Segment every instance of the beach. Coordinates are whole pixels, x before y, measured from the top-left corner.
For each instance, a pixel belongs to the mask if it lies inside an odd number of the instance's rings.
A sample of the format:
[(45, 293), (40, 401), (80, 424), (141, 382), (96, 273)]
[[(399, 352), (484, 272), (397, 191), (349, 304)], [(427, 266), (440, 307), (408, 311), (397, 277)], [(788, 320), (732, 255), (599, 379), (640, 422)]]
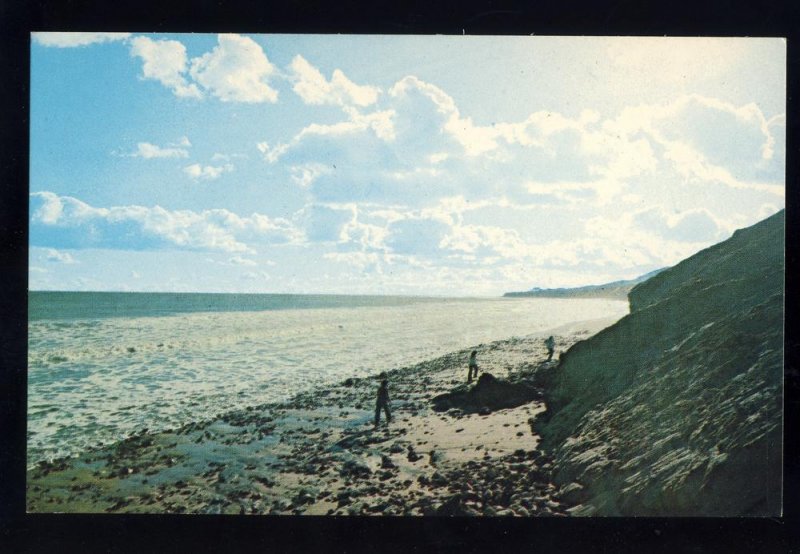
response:
[[(161, 432), (144, 429), (119, 442), (87, 450), (76, 456), (40, 462), (28, 470), (27, 505), (28, 512), (80, 512), (323, 515), (434, 515), (547, 516), (569, 515), (572, 506), (561, 498), (551, 480), (552, 462), (539, 448), (532, 424), (546, 409), (533, 377), (539, 369), (553, 367), (559, 354), (619, 319), (612, 317), (567, 324), (545, 332), (479, 344), (415, 364), (386, 371), (393, 419), (372, 425), (379, 374), (345, 379), (335, 384), (315, 387), (282, 401), (238, 408), (233, 403), (227, 412)], [(524, 398), (512, 407), (487, 406), (436, 409), (436, 399), (447, 394), (467, 396), (494, 382), (487, 373), (504, 385), (525, 391)], [(467, 385), (467, 359), (475, 348), (481, 373), (478, 382)], [(548, 363), (544, 338), (553, 333), (556, 339), (556, 358)]]

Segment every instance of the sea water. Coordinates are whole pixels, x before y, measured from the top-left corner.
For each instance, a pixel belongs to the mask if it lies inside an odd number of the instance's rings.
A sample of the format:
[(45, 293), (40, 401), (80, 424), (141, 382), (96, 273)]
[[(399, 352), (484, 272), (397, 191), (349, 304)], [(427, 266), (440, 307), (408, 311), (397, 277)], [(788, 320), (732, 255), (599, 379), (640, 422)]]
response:
[(28, 403), (28, 462), (80, 453), (87, 448), (119, 440), (141, 429), (161, 430), (210, 417), (237, 408), (285, 399), (302, 390), (417, 363), (459, 349), (514, 336), (526, 336), (572, 322), (627, 314), (627, 302), (598, 299), (541, 299), (537, 298), (453, 299), (376, 296), (35, 292), (29, 294)]

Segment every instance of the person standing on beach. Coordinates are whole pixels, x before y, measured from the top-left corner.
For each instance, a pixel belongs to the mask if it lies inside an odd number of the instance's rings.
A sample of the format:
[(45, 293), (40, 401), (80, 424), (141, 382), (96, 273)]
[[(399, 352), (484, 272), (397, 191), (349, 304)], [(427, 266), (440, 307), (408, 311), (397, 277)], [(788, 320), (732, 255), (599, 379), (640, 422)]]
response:
[(555, 351), (555, 341), (553, 336), (549, 336), (545, 341), (545, 344), (547, 348), (548, 352), (548, 356), (547, 361), (551, 361)]
[(468, 366), (468, 383), (472, 383), (473, 373), (476, 379), (478, 375), (478, 367), (476, 359), (477, 351), (472, 351), (470, 355)]
[(388, 387), (388, 380), (383, 378), (377, 392), (377, 397), (374, 424), (377, 429), (380, 419), (380, 412), (382, 408), (385, 411), (387, 423), (391, 422), (392, 419), (389, 406), (390, 402)]

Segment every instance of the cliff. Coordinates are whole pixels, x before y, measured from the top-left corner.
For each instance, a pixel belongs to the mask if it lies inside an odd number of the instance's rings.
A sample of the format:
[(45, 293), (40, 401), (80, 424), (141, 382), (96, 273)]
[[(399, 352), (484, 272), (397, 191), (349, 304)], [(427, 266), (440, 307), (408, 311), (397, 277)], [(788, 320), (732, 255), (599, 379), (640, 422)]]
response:
[(781, 505), (784, 245), (784, 214), (783, 210), (635, 286), (629, 294), (631, 313), (616, 324), (566, 351), (556, 369), (538, 378), (547, 390), (548, 413), (537, 425), (544, 447), (556, 457), (555, 481), (572, 501), (580, 503), (574, 515), (780, 515)]

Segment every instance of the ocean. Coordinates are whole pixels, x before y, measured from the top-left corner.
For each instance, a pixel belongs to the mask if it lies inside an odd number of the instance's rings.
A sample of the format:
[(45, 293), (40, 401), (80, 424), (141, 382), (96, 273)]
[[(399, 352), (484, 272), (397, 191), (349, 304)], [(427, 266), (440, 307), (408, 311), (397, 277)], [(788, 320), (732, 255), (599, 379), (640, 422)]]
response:
[(485, 298), (448, 298), (316, 295), (58, 292), (31, 291), (29, 295), (28, 356), (28, 466), (45, 459), (80, 453), (87, 448), (120, 440), (137, 431), (173, 428), (238, 408), (285, 399), (302, 390), (409, 365), (481, 343), (542, 332), (571, 322), (608, 317), (621, 317), (628, 312), (627, 302), (601, 299)]

